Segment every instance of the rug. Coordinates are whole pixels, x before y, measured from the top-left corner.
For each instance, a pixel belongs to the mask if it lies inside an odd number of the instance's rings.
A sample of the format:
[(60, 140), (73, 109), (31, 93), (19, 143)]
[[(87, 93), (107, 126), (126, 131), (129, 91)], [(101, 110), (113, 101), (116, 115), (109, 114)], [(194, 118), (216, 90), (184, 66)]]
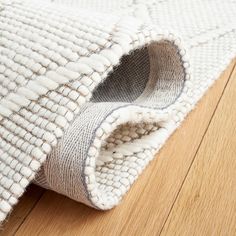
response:
[(119, 203), (124, 195), (170, 136), (180, 125), (186, 116), (236, 55), (236, 0), (119, 0), (1, 0), (0, 5), (0, 222), (4, 220), (32, 180), (44, 188), (52, 190), (95, 208), (103, 210), (111, 209)]

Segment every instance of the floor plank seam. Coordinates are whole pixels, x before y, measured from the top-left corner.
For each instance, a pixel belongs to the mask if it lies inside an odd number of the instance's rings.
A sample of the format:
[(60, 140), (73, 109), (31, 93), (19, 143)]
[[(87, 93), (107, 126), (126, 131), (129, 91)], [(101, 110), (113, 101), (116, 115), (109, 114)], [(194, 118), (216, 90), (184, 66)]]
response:
[(30, 214), (36, 206), (43, 196), (46, 191), (44, 190), (41, 194), (40, 196), (33, 205), (31, 209), (29, 211), (25, 216), (22, 221), (16, 229), (14, 233), (13, 232), (13, 236), (15, 236), (18, 231), (21, 227)]
[(177, 194), (169, 211), (166, 218), (160, 231), (159, 236), (161, 236), (163, 230), (167, 221), (174, 206), (178, 198), (183, 186), (190, 171), (195, 160), (197, 154), (199, 150), (207, 132), (214, 116), (218, 108), (220, 102), (228, 85), (228, 84), (231, 79), (233, 73), (236, 68), (236, 62), (235, 62), (233, 67), (228, 77), (228, 79), (224, 87), (217, 103), (211, 117), (207, 126), (205, 130), (201, 140), (194, 155), (193, 160), (192, 160), (190, 165), (185, 176)]

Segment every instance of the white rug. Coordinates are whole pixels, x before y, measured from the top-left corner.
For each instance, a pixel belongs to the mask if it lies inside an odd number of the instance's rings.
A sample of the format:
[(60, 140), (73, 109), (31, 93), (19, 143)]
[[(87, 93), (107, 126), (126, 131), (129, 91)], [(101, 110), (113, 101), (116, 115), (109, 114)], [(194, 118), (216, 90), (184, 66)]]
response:
[(32, 180), (41, 185), (98, 209), (109, 209), (117, 205), (141, 172), (162, 146), (173, 131), (177, 128), (207, 90), (219, 76), (236, 54), (236, 0), (119, 0), (53, 0), (1, 0), (0, 5), (0, 221), (4, 220)]

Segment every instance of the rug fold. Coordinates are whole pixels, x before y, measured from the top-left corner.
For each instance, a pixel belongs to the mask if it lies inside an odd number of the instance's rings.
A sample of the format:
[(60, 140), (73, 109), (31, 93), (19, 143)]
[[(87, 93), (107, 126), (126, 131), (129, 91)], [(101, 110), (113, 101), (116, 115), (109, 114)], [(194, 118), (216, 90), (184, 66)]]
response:
[[(183, 88), (186, 78), (186, 71), (189, 65), (183, 61), (183, 55), (187, 52), (180, 46), (181, 41), (168, 32), (163, 31), (130, 16), (123, 17), (84, 10), (74, 10), (68, 7), (47, 2), (13, 0), (3, 1), (0, 14), (1, 20), (1, 96), (0, 106), (1, 122), (1, 160), (2, 172), (1, 185), (2, 189), (0, 207), (2, 221), (35, 175), (49, 154), (43, 169), (45, 176), (38, 176), (38, 183), (97, 208), (108, 209), (116, 205), (145, 165), (160, 145), (153, 140), (154, 135), (161, 136), (161, 143), (168, 135), (167, 124), (171, 118), (165, 108), (174, 103)], [(128, 157), (134, 158), (138, 153), (142, 154), (147, 149), (148, 158), (140, 157), (143, 164), (138, 164), (139, 159), (125, 163)], [(120, 141), (112, 142), (114, 135), (121, 135)], [(120, 180), (116, 179), (124, 172), (127, 176)], [(107, 172), (107, 165), (114, 166), (110, 173)], [(109, 173), (109, 179), (98, 177)], [(124, 129), (126, 135), (119, 134)], [(137, 143), (141, 141), (144, 146)]]

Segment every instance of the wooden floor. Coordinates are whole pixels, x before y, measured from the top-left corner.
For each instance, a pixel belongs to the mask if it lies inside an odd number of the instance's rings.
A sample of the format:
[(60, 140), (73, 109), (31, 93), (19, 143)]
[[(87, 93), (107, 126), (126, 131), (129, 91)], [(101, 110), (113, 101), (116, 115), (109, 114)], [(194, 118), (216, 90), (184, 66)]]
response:
[(168, 141), (157, 157), (147, 168), (117, 208), (106, 212), (97, 211), (50, 191), (46, 191), (34, 185), (30, 186), (2, 229), (0, 235), (32, 236), (37, 235), (90, 235), (143, 235), (194, 235), (201, 236), (223, 235), (232, 236), (236, 235), (236, 70), (234, 60), (221, 77), (209, 91), (182, 125)]

